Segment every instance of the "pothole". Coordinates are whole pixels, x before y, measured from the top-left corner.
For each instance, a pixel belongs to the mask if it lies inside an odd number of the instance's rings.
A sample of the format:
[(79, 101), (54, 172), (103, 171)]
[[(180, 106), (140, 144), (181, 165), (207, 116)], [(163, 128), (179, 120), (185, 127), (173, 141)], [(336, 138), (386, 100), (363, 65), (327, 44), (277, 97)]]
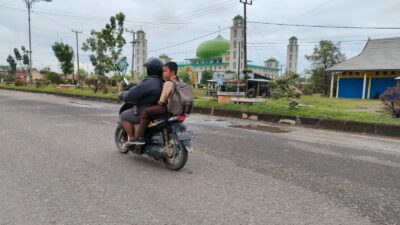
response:
[(280, 128), (276, 127), (261, 125), (254, 125), (251, 124), (247, 125), (233, 125), (228, 127), (251, 130), (267, 132), (272, 133), (287, 133), (291, 131), (284, 130)]

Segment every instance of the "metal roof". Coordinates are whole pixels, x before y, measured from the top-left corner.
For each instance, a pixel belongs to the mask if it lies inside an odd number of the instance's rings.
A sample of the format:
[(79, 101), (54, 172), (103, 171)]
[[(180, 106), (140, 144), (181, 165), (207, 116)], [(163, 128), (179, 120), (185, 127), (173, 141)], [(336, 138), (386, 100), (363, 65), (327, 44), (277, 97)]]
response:
[(359, 55), (344, 61), (331, 67), (326, 70), (328, 71), (336, 72), (343, 71), (363, 71), (396, 70), (400, 70), (400, 37), (394, 37), (396, 38), (391, 38), (368, 40), (363, 50)]

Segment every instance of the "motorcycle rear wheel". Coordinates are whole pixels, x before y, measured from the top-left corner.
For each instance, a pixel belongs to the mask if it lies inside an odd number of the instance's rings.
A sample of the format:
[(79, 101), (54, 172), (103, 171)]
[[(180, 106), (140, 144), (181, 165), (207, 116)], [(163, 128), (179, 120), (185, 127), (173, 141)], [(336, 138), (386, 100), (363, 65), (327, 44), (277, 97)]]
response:
[(115, 143), (119, 153), (125, 154), (129, 152), (129, 149), (127, 149), (123, 148), (123, 144), (127, 141), (127, 135), (125, 131), (124, 130), (121, 125), (118, 125), (115, 131)]
[(188, 157), (188, 152), (187, 150), (182, 143), (178, 138), (179, 137), (175, 134), (170, 134), (171, 141), (170, 139), (170, 141), (173, 146), (175, 150), (174, 156), (170, 158), (170, 157), (165, 158), (164, 161), (165, 165), (168, 169), (177, 171), (183, 168), (185, 165), (187, 161)]

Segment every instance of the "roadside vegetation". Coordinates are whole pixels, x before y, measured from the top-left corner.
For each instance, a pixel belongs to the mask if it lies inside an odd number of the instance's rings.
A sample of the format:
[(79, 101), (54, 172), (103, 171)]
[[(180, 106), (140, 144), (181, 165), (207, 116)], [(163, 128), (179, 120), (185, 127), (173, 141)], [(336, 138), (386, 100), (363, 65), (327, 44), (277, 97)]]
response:
[[(285, 115), (310, 117), (311, 118), (319, 118), (354, 121), (373, 123), (379, 123), (400, 125), (400, 120), (393, 117), (382, 108), (382, 104), (380, 100), (337, 99), (331, 99), (327, 97), (321, 97), (320, 95), (302, 96), (298, 107), (294, 109), (289, 109), (289, 99), (268, 99), (266, 103), (262, 103), (254, 105), (240, 105), (231, 103), (226, 105), (218, 104), (217, 99), (206, 96), (207, 90), (203, 89), (195, 89), (195, 106), (200, 107), (212, 107), (222, 109), (235, 110), (260, 113), (267, 113)], [(116, 91), (106, 93), (100, 92), (94, 93), (90, 87), (66, 90), (53, 85), (45, 87), (25, 86), (20, 86), (0, 84), (0, 88), (8, 88), (18, 90), (27, 90), (41, 92), (49, 92), (56, 93), (97, 97), (117, 100), (118, 92)]]

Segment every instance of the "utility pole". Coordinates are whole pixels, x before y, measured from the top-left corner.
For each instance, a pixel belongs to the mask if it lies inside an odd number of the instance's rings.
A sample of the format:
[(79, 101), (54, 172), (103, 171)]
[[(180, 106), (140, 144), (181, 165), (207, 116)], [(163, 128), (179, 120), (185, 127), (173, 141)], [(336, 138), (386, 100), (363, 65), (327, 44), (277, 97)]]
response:
[(241, 54), (241, 44), (239, 41), (238, 46), (238, 55), (239, 53), (238, 58), (239, 56), (238, 61), (238, 65), (237, 69), (238, 75), (238, 80), (240, 80), (240, 66), (241, 60), (240, 62)]
[(31, 35), (31, 13), (32, 5), (33, 3), (43, 1), (50, 2), (53, 0), (25, 0), (26, 5), (28, 9), (28, 17), (29, 35), (29, 82), (32, 83), (32, 52)]
[(241, 4), (242, 2), (244, 6), (244, 69), (247, 69), (247, 5), (252, 5), (253, 1), (254, 0), (240, 0)]
[(280, 73), (281, 77), (283, 74), (283, 67), (286, 65), (282, 64), (280, 65), (281, 69)]
[[(82, 31), (74, 30), (71, 31), (74, 32), (76, 35), (76, 48), (77, 64), (77, 70), (76, 74), (78, 75), (79, 71), (79, 43), (78, 34), (82, 33)], [(75, 85), (75, 77), (73, 73), (73, 82)]]
[(136, 33), (132, 30), (130, 30), (126, 29), (126, 32), (131, 33), (133, 37), (131, 44), (132, 42), (132, 58), (131, 73), (132, 79), (134, 76), (134, 56), (135, 44), (140, 42), (136, 41), (135, 37)]

